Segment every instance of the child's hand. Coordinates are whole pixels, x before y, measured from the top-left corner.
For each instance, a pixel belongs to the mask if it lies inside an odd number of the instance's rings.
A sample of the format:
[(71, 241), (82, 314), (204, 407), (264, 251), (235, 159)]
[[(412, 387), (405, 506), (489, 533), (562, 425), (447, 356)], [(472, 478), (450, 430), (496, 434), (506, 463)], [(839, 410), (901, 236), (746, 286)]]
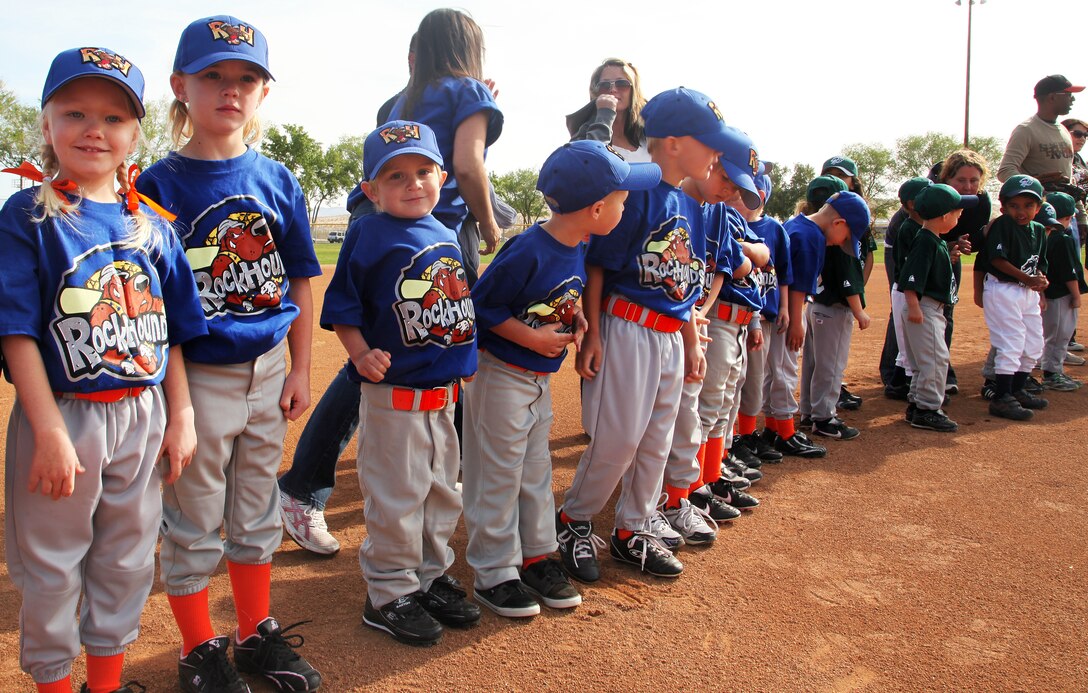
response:
[(983, 293), (982, 289), (974, 292), (973, 297), (974, 302), (976, 306), (982, 309), (984, 308), (983, 303)]
[(777, 334), (782, 334), (786, 332), (790, 324), (790, 318), (787, 311), (780, 311), (775, 322)]
[(287, 419), (293, 421), (297, 419), (310, 405), (311, 396), (309, 378), (309, 373), (304, 369), (298, 369), (292, 368), (291, 372), (287, 375), (280, 400), (280, 406)]
[(953, 264), (958, 261), (961, 255), (961, 249), (957, 243), (949, 243), (948, 246), (950, 260)]
[(912, 323), (919, 324), (923, 322), (924, 317), (920, 306), (908, 306), (908, 321)]
[(357, 358), (352, 359), (353, 364), (361, 376), (373, 382), (379, 382), (383, 379), (386, 372), (391, 365), (391, 356), (388, 352), (378, 349), (369, 349)]
[(1040, 292), (1044, 291), (1049, 285), (1049, 283), (1045, 275), (1032, 275), (1028, 287), (1035, 291)]
[(956, 244), (960, 254), (971, 254), (973, 250), (968, 234), (964, 234), (959, 237)]
[(747, 339), (747, 347), (750, 352), (760, 351), (764, 343), (763, 330), (758, 328), (756, 329), (749, 329)]
[(485, 223), (481, 221), (479, 224), (480, 235), (484, 246), (480, 253), (488, 255), (496, 252), (501, 236), (501, 229), (493, 223)]
[(618, 101), (617, 97), (610, 94), (600, 94), (596, 100), (596, 107), (599, 109), (607, 109), (615, 111), (618, 105)]
[(1079, 293), (1070, 293), (1070, 303), (1071, 307), (1075, 308), (1079, 308), (1081, 304), (1081, 297)]
[(75, 483), (75, 475), (84, 473), (85, 469), (80, 463), (73, 446), (66, 432), (59, 430), (50, 430), (39, 436), (35, 436), (33, 452), (27, 490), (32, 494), (40, 489), (42, 495), (50, 496), (55, 500), (73, 495)]
[(856, 314), (855, 316), (860, 330), (865, 330), (869, 327), (871, 320), (867, 313), (863, 310)]
[(495, 80), (488, 78), (483, 80), (483, 84), (491, 91), (493, 98), (497, 100), (499, 96), (500, 91), (497, 86)]
[(788, 325), (787, 340), (787, 348), (792, 351), (800, 351), (803, 345), (805, 334), (803, 325), (801, 322)]
[(163, 479), (168, 484), (172, 484), (179, 478), (186, 467), (191, 463), (197, 443), (193, 412), (190, 407), (179, 412), (171, 412), (159, 453), (159, 458), (166, 458), (168, 465), (168, 472)]
[(588, 323), (581, 309), (577, 309), (572, 322), (574, 328), (573, 332), (576, 351), (580, 351), (585, 334), (588, 329)]
[(697, 344), (695, 347), (687, 350), (685, 356), (685, 382), (698, 382), (704, 380), (706, 369), (706, 359), (701, 345)]
[(603, 351), (598, 333), (587, 332), (584, 338), (581, 350), (576, 354), (576, 370), (582, 378), (589, 380), (593, 379), (601, 367), (603, 356)]
[(558, 332), (564, 327), (561, 322), (544, 324), (534, 330), (535, 336), (535, 342), (532, 348), (535, 352), (549, 358), (555, 358), (559, 356), (566, 350), (567, 346), (575, 340), (574, 334)]

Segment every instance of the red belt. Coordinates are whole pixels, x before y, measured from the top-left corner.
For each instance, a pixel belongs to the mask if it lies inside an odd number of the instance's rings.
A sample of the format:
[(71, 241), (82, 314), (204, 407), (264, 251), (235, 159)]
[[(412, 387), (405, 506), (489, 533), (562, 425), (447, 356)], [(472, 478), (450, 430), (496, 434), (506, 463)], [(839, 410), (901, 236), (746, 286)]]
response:
[(458, 398), (458, 383), (447, 386), (428, 389), (418, 389), (402, 387), (393, 387), (391, 391), (391, 402), (393, 410), (404, 411), (428, 411), (442, 409), (452, 403), (456, 402)]
[(734, 322), (741, 326), (745, 326), (750, 323), (754, 315), (754, 311), (749, 309), (742, 308), (729, 303), (718, 303), (716, 315), (719, 319), (726, 322)]
[(652, 330), (668, 333), (674, 333), (680, 331), (685, 323), (683, 320), (662, 314), (615, 296), (611, 296), (605, 300), (602, 306), (603, 311), (617, 317), (637, 324)]
[(126, 388), (83, 393), (81, 392), (54, 392), (54, 396), (64, 399), (83, 400), (104, 403), (115, 403), (127, 397), (138, 397), (147, 387), (135, 387), (133, 388)]

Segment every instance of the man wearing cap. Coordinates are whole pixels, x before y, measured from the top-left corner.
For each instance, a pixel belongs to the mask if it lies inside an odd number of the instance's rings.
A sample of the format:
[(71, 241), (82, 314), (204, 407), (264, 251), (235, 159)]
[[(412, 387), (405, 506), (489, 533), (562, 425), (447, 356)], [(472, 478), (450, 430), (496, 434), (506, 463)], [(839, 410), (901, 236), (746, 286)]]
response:
[(1058, 122), (1058, 118), (1069, 113), (1075, 98), (1073, 94), (1081, 92), (1085, 87), (1074, 85), (1062, 75), (1049, 75), (1035, 84), (1034, 97), (1037, 103), (1037, 113), (1016, 127), (1010, 137), (997, 173), (999, 181), (1004, 182), (1014, 175), (1023, 174), (1032, 176), (1045, 185), (1057, 183), (1072, 183), (1073, 150), (1071, 137), (1067, 129)]

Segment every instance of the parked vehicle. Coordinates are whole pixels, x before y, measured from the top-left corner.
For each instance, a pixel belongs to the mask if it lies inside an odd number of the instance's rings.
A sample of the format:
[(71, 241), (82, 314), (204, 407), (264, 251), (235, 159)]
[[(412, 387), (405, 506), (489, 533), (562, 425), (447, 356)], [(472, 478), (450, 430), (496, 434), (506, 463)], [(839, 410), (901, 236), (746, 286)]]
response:
[(333, 230), (328, 233), (327, 240), (330, 243), (342, 243), (345, 238), (345, 231), (341, 230)]

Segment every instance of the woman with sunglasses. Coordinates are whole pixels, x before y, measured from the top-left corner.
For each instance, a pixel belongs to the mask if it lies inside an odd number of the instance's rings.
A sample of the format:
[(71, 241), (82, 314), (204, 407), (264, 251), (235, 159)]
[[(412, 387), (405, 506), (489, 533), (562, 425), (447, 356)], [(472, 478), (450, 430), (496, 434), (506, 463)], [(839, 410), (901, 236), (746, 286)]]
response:
[(1088, 222), (1086, 218), (1084, 197), (1088, 196), (1088, 166), (1080, 153), (1088, 139), (1088, 123), (1082, 120), (1073, 118), (1068, 118), (1062, 121), (1062, 125), (1070, 132), (1073, 146), (1073, 170), (1072, 183), (1085, 192), (1077, 203), (1076, 221), (1079, 234), (1079, 243), (1083, 247), (1088, 239)]
[(595, 69), (590, 80), (590, 102), (580, 110), (565, 117), (572, 140), (591, 139), (610, 143), (629, 163), (649, 162), (641, 110), (646, 102), (640, 87), (638, 72), (632, 64), (617, 58), (609, 58)]

